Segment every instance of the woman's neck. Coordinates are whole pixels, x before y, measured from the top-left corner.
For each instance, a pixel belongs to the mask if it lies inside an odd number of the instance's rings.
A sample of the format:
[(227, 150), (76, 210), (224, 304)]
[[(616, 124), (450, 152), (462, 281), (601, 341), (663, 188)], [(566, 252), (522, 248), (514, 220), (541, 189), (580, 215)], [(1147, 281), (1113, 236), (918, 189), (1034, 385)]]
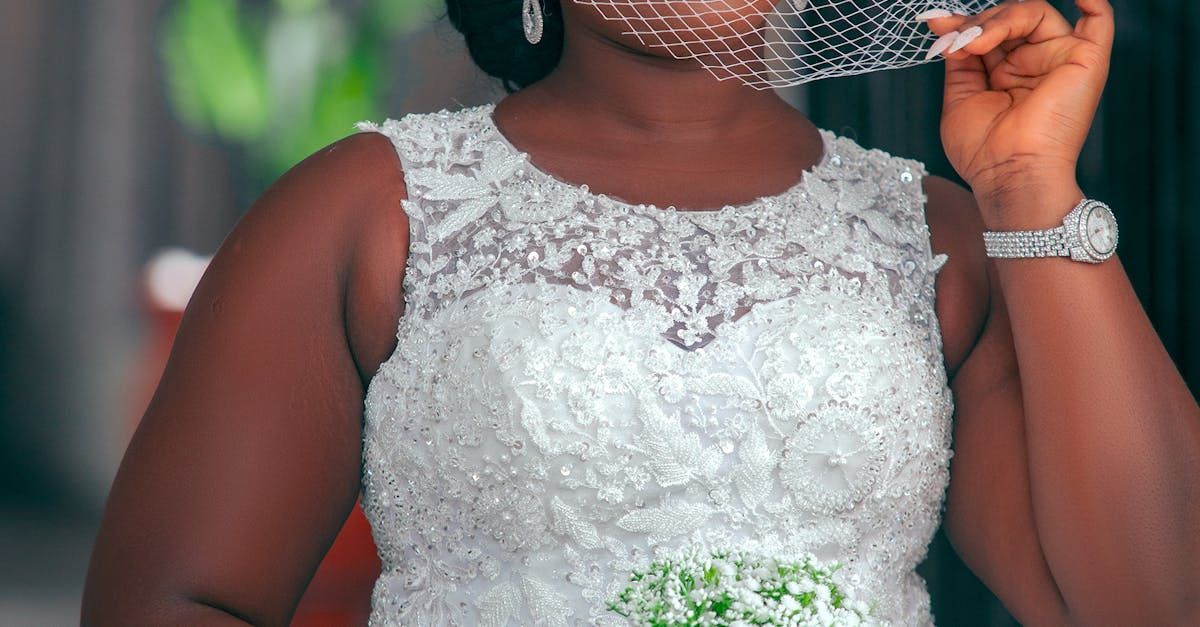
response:
[(649, 56), (568, 20), (565, 47), (558, 67), (546, 77), (498, 103), (493, 113), (508, 138), (545, 170), (564, 180), (586, 182), (594, 189), (631, 201), (694, 208), (708, 208), (776, 194), (795, 185), (800, 176), (820, 160), (825, 146), (816, 126), (773, 91), (756, 90), (735, 79), (720, 82), (697, 62)]

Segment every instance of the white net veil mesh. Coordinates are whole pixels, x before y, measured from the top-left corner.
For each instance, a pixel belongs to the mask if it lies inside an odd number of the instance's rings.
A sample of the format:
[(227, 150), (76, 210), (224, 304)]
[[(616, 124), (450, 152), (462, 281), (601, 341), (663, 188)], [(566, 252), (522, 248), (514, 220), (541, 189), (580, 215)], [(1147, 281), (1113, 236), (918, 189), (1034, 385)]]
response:
[(922, 23), (913, 18), (926, 11), (937, 8), (969, 15), (998, 4), (1001, 0), (570, 0), (578, 4), (594, 6), (606, 19), (622, 22), (624, 34), (635, 36), (645, 47), (663, 49), (676, 59), (695, 59), (720, 80), (738, 79), (755, 88), (766, 89), (796, 85), (820, 79), (910, 66), (926, 62), (926, 53), (936, 36)]

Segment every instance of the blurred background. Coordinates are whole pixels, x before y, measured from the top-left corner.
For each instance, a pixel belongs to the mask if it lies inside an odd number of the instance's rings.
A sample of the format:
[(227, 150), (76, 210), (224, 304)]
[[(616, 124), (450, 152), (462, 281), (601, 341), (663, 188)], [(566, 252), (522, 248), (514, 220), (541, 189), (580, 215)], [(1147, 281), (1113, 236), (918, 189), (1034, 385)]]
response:
[[(86, 562), (104, 499), (126, 443), (158, 380), (180, 313), (207, 260), (242, 213), (270, 182), (309, 153), (352, 132), (354, 122), (495, 101), (505, 94), (498, 84), (475, 70), (437, 0), (0, 0), (0, 433), (0, 625), (75, 625)], [(1080, 168), (1083, 189), (1113, 206), (1121, 225), (1121, 257), (1148, 312), (1195, 394), (1200, 387), (1200, 261), (1195, 256), (1200, 220), (1195, 183), (1200, 177), (1200, 73), (1186, 45), (1200, 37), (1200, 4), (1186, 0), (1115, 0), (1118, 34), (1110, 85)], [(923, 160), (933, 173), (959, 180), (941, 152), (938, 130), (942, 66), (938, 64), (810, 84), (784, 94), (818, 124), (872, 147)], [(364, 521), (352, 516), (297, 613), (296, 624), (361, 624), (377, 564)], [(939, 625), (1013, 625), (1012, 618), (959, 562), (940, 533), (920, 570), (929, 583)], [(1074, 19), (1070, 3), (1058, 4)]]

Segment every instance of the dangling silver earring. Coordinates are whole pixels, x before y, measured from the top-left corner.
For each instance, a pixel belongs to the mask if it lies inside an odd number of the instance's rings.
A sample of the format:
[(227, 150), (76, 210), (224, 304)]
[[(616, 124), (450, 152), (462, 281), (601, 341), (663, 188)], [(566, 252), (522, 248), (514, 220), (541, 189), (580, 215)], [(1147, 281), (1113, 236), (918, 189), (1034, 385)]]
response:
[(541, 40), (543, 33), (544, 20), (540, 0), (524, 0), (522, 8), (522, 20), (525, 36), (527, 40), (530, 44), (537, 44)]

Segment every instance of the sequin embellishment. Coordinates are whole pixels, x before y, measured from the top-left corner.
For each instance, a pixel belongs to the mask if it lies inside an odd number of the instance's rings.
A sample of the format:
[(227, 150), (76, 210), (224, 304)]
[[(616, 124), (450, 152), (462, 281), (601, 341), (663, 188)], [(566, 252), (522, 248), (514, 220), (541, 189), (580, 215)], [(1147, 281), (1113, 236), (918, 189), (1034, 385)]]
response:
[(874, 601), (883, 624), (930, 625), (929, 597), (915, 568), (938, 524), (948, 479), (952, 403), (934, 304), (934, 278), (947, 257), (931, 252), (918, 162), (869, 149), (822, 129), (827, 156), (786, 193), (719, 210), (695, 212), (628, 203), (542, 173), (499, 134), (487, 105), (359, 125), (391, 138), (405, 171), (410, 242), (397, 347), (366, 390), (362, 499), (384, 566), (372, 595), (371, 625), (623, 625), (605, 605), (631, 571), (684, 544), (731, 546), (790, 554), (802, 551), (845, 562), (843, 585)]

